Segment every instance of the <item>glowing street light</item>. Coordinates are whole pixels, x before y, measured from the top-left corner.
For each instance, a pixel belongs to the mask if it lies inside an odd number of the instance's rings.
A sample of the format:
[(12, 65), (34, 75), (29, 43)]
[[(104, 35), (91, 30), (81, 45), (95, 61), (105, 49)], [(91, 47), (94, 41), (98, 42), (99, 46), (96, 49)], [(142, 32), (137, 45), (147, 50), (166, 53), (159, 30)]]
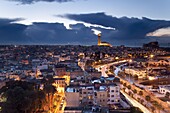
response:
[(130, 64), (132, 61), (132, 59), (130, 59), (129, 62), (129, 81), (131, 84), (130, 79)]
[(132, 59), (130, 59), (129, 61), (131, 64), (132, 60)]
[(152, 54), (151, 53), (150, 58), (153, 58), (155, 56)]
[(120, 59), (118, 58), (120, 57), (115, 57), (116, 60)]

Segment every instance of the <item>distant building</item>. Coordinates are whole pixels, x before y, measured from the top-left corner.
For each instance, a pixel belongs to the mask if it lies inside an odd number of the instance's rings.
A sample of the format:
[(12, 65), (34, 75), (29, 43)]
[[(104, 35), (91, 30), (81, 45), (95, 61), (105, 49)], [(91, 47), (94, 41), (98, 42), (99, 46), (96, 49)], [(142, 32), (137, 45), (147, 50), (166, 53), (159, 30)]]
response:
[(148, 61), (148, 65), (151, 66), (169, 66), (170, 65), (170, 61), (168, 60), (161, 59), (159, 60), (152, 60)]
[(157, 41), (153, 42), (150, 42), (146, 44), (143, 44), (143, 48), (159, 48), (159, 45)]
[(125, 68), (125, 73), (128, 74), (132, 75), (133, 76), (137, 76), (139, 79), (146, 78), (147, 74), (147, 71), (144, 69), (130, 68)]
[(112, 47), (112, 45), (110, 43), (106, 42), (101, 42), (101, 34), (98, 34), (98, 46), (105, 46)]
[(85, 85), (75, 86), (67, 87), (66, 92), (66, 101), (68, 102), (67, 107), (75, 107), (79, 105), (80, 106), (84, 106), (84, 105), (88, 106), (97, 105), (104, 107), (110, 107), (115, 104), (120, 104), (120, 87), (113, 83), (112, 84), (108, 84), (94, 83), (94, 85)]
[(80, 102), (79, 99), (79, 92), (71, 91), (66, 90), (68, 91), (66, 92), (65, 93), (66, 101), (67, 105), (65, 106), (70, 107), (79, 107)]
[(113, 85), (108, 86), (108, 103), (109, 105), (118, 104), (120, 101), (120, 87), (115, 84), (111, 84)]
[(167, 94), (165, 93), (170, 93), (170, 86), (168, 85), (166, 86), (161, 86), (159, 87), (160, 91), (160, 93), (164, 94), (165, 95)]
[(56, 77), (57, 76), (61, 76), (66, 74), (66, 66), (62, 65), (55, 65), (54, 69)]

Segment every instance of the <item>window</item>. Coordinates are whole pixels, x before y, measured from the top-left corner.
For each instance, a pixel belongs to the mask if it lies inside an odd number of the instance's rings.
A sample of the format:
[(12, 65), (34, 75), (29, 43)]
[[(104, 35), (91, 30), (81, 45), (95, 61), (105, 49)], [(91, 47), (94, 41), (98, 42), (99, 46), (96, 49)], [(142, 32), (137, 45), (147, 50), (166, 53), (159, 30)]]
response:
[(94, 95), (97, 96), (97, 94), (98, 93), (94, 92)]
[(114, 97), (114, 95), (111, 95), (111, 97)]

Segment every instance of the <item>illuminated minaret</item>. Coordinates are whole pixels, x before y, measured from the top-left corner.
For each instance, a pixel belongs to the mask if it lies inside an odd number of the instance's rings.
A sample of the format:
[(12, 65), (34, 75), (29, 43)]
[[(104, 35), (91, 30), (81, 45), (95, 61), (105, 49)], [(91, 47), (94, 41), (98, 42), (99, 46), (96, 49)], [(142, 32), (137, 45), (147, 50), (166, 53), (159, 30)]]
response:
[(99, 33), (98, 36), (98, 45), (101, 45), (101, 33)]

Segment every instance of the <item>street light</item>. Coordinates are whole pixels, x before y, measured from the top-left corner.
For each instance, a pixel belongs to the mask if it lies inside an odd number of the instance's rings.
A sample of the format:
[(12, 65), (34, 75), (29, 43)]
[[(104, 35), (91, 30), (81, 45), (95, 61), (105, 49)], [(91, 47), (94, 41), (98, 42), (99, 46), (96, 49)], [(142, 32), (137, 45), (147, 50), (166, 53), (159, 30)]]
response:
[(130, 64), (132, 61), (132, 59), (130, 59), (129, 62), (129, 81), (131, 84), (130, 79)]
[(116, 60), (120, 59), (118, 58), (120, 57), (115, 57)]
[(130, 59), (129, 61), (131, 64), (132, 60), (132, 59)]
[(152, 54), (151, 53), (150, 58), (153, 58), (155, 56)]

